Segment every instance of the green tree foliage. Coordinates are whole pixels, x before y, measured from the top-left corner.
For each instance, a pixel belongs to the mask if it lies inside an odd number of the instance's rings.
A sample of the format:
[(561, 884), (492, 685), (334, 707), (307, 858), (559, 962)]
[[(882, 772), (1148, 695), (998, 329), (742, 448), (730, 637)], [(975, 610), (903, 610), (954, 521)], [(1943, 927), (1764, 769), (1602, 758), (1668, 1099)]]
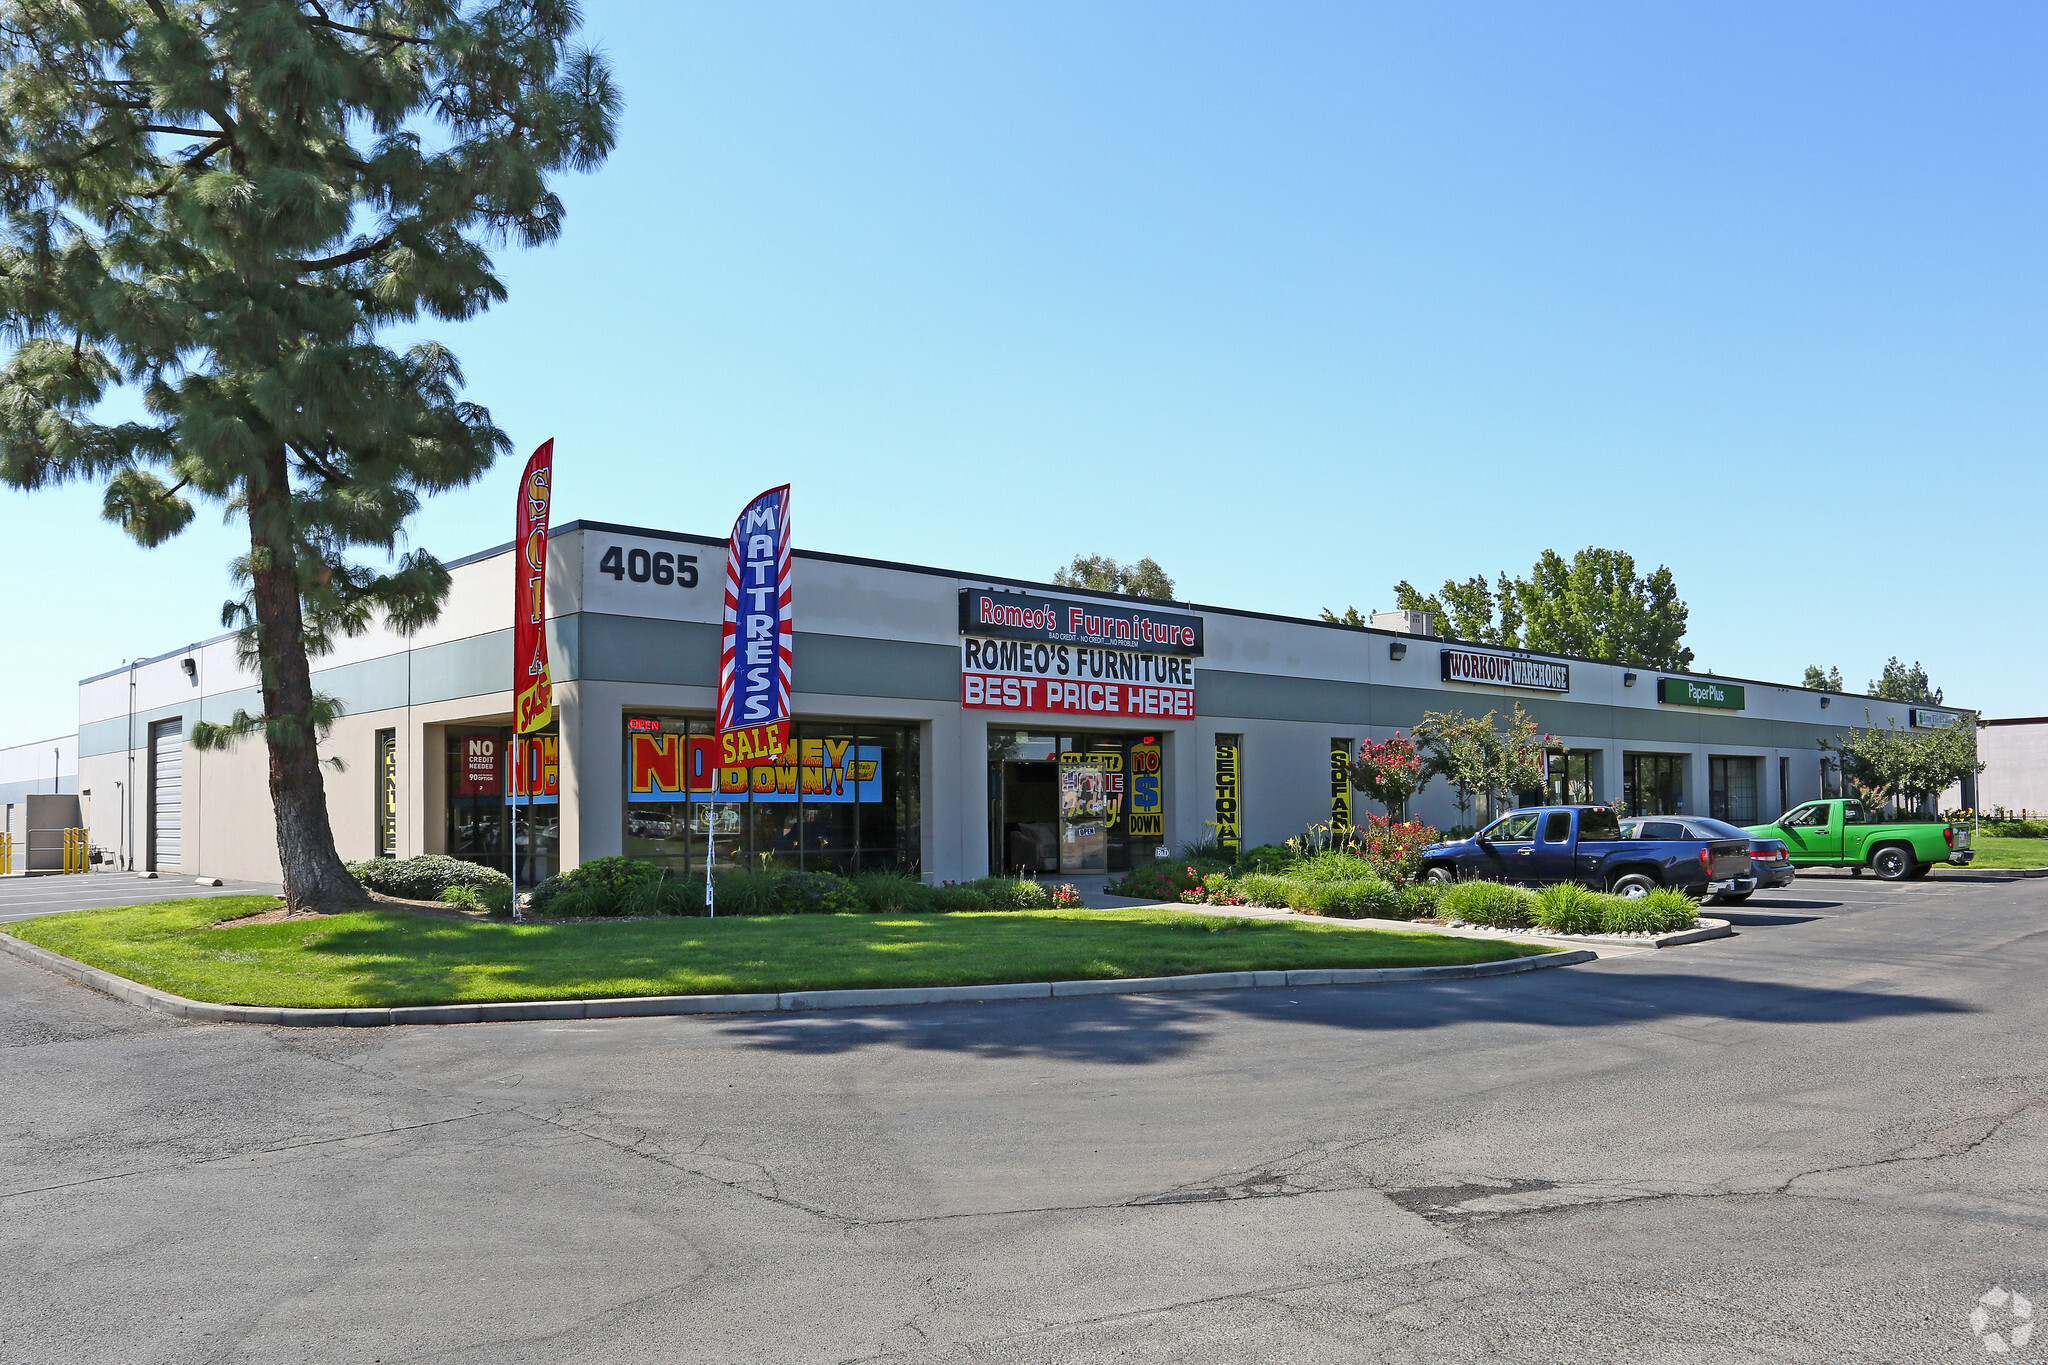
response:
[(1931, 687), (1927, 673), (1917, 660), (1908, 668), (1895, 655), (1885, 663), (1881, 678), (1870, 683), (1866, 695), (1883, 700), (1912, 704), (1939, 705), (1943, 699), (1943, 691)]
[(1077, 554), (1069, 566), (1055, 571), (1053, 581), (1059, 585), (1147, 599), (1173, 600), (1174, 582), (1157, 562), (1148, 557), (1128, 565), (1120, 565), (1111, 557)]
[[(104, 514), (146, 547), (175, 536), (207, 501), (247, 526), (250, 550), (232, 568), (245, 593), (224, 610), (259, 673), (262, 714), (194, 732), (195, 743), (263, 735), (288, 905), (294, 912), (356, 901), (362, 893), (334, 852), (315, 746), (337, 709), (312, 691), (309, 658), (381, 615), (406, 632), (435, 617), (449, 577), (431, 554), (396, 550), (420, 497), (471, 483), (509, 444), (482, 407), (457, 398), (463, 380), (453, 355), (429, 341), (400, 352), (376, 344), (381, 329), (471, 317), (506, 296), (485, 244), (551, 242), (564, 221), (550, 176), (599, 164), (611, 149), (619, 100), (604, 60), (569, 41), (581, 20), (572, 0), (308, 0), (213, 4), (190, 0), (0, 0), (0, 211), (0, 323), (15, 344), (0, 373), (0, 479), (22, 490), (85, 479), (104, 485)], [(140, 400), (134, 417), (111, 421), (100, 404), (122, 388)], [(351, 558), (362, 549), (382, 554), (383, 568)]]
[(1668, 568), (1661, 567), (1646, 576), (1638, 574), (1633, 557), (1623, 552), (1588, 546), (1568, 562), (1553, 550), (1545, 550), (1526, 578), (1512, 578), (1504, 572), (1493, 582), (1476, 575), (1464, 581), (1447, 580), (1435, 594), (1425, 595), (1405, 579), (1394, 588), (1397, 608), (1434, 612), (1441, 628), (1454, 639), (1667, 669), (1689, 668), (1695, 656), (1683, 643), (1688, 614)]
[(1363, 614), (1354, 606), (1348, 606), (1341, 614), (1324, 607), (1320, 613), (1320, 619), (1324, 622), (1364, 628), (1370, 624), (1370, 614)]
[(1462, 816), (1471, 810), (1475, 797), (1485, 798), (1489, 806), (1518, 792), (1543, 788), (1547, 776), (1545, 751), (1556, 739), (1540, 732), (1534, 720), (1517, 701), (1507, 719), (1492, 710), (1480, 717), (1467, 717), (1458, 711), (1427, 712), (1412, 732), (1422, 757), (1421, 782), (1442, 775), (1455, 790), (1454, 800)]
[(1398, 734), (1384, 742), (1367, 739), (1360, 742), (1357, 755), (1349, 767), (1351, 785), (1385, 807), (1389, 819), (1399, 821), (1404, 817), (1407, 802), (1433, 775), (1426, 770), (1421, 757), (1411, 742)]
[(1949, 787), (1985, 769), (1977, 755), (1975, 718), (1965, 716), (1949, 727), (1937, 730), (1903, 729), (1889, 716), (1881, 729), (1866, 714), (1866, 728), (1841, 734), (1822, 745), (1839, 754), (1843, 774), (1872, 804), (1904, 800), (1916, 804), (1939, 795)]
[(1805, 670), (1802, 686), (1808, 689), (1835, 692), (1844, 692), (1844, 680), (1838, 667), (1831, 667), (1824, 671), (1817, 665), (1808, 665)]
[(1518, 603), (1511, 590), (1511, 581), (1503, 572), (1497, 590), (1484, 577), (1476, 576), (1462, 582), (1447, 580), (1435, 595), (1425, 596), (1405, 579), (1395, 586), (1396, 609), (1430, 612), (1437, 631), (1454, 639), (1519, 648), (1521, 623)]

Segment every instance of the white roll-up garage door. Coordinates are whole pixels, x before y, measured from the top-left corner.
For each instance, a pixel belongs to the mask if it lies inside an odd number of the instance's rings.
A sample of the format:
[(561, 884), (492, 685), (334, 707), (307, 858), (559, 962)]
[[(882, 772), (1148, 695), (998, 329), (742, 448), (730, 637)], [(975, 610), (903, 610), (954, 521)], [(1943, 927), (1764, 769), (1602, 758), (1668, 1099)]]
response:
[(150, 728), (150, 844), (148, 870), (176, 871), (182, 863), (181, 839), (182, 827), (182, 718), (153, 723)]

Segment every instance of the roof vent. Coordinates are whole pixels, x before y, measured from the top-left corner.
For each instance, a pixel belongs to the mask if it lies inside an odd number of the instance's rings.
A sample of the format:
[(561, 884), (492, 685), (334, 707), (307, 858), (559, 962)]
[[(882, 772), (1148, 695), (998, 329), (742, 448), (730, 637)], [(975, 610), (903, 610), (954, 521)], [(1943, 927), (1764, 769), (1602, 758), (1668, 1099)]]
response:
[(1371, 626), (1376, 629), (1415, 636), (1430, 637), (1434, 635), (1432, 612), (1413, 610), (1399, 610), (1395, 611), (1374, 612), (1371, 617)]

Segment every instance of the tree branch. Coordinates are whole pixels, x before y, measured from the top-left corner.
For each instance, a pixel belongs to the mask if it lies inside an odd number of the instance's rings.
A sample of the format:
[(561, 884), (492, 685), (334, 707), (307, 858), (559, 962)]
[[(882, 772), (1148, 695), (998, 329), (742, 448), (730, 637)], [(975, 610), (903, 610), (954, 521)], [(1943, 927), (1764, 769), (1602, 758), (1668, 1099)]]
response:
[(396, 234), (387, 235), (363, 246), (337, 255), (312, 261), (296, 262), (297, 269), (303, 274), (356, 263), (370, 258), (391, 246), (396, 240)]
[(388, 43), (402, 43), (425, 47), (432, 46), (431, 40), (408, 35), (357, 27), (328, 18), (323, 8), (317, 4), (311, 4), (311, 11), (304, 16), (316, 26)]

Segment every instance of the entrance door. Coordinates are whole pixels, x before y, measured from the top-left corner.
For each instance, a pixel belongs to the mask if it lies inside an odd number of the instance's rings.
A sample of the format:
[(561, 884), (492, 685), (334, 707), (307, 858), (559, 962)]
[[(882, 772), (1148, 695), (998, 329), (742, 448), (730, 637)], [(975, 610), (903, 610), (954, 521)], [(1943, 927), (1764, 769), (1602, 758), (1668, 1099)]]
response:
[(1010, 761), (1003, 764), (1002, 858), (1005, 871), (1050, 873), (1059, 871), (1059, 789), (1056, 763), (1051, 761)]
[(1122, 793), (1111, 790), (1111, 770), (1085, 761), (1093, 755), (1079, 752), (1062, 753), (1059, 770), (1060, 870), (1072, 873), (1100, 873), (1108, 871), (1109, 828), (1119, 813)]
[(150, 800), (149, 843), (146, 871), (175, 871), (182, 865), (182, 718), (153, 723), (149, 729)]

